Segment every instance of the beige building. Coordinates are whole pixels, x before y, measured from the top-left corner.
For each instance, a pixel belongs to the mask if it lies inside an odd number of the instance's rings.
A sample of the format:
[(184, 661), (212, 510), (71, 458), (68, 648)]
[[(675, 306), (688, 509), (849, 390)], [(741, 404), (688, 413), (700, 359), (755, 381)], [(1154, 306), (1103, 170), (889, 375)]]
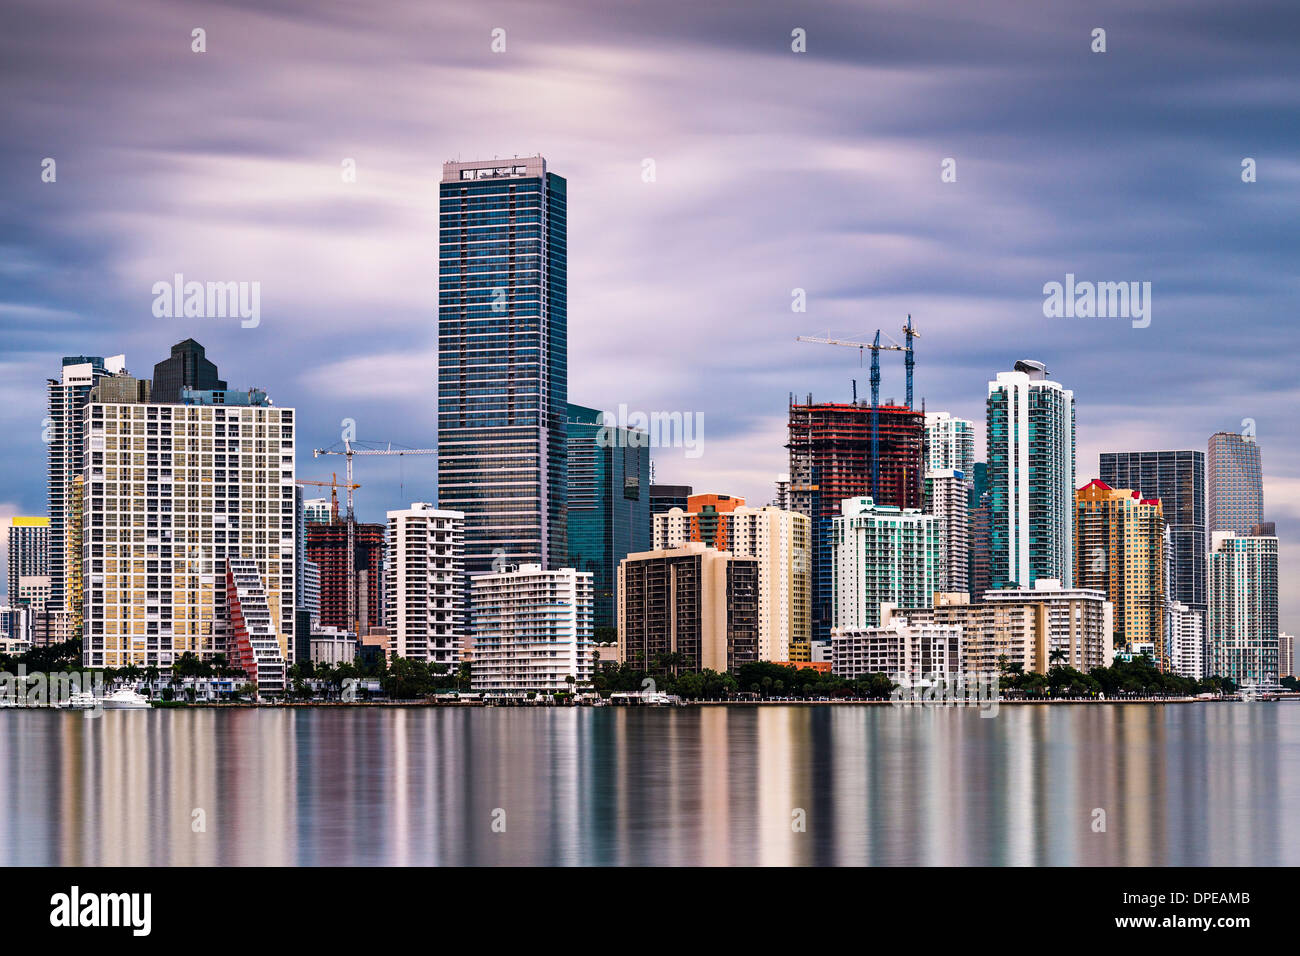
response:
[(88, 403), (85, 408), (83, 577), (85, 598), (83, 661), (89, 667), (169, 666), (186, 651), (205, 659), (222, 652), (232, 661), (234, 648), (225, 581), (230, 558), (247, 558), (255, 563), (281, 659), (290, 661), (294, 618), (295, 416), (293, 409), (272, 407), (260, 394), (244, 403), (207, 404), (201, 392), (188, 404)]
[(1114, 606), (1116, 634), (1111, 642), (1131, 647), (1152, 646), (1157, 664), (1163, 669), (1171, 668), (1166, 650), (1165, 523), (1160, 499), (1142, 499), (1137, 491), (1113, 488), (1096, 479), (1076, 491), (1074, 520), (1075, 554), (1074, 582), (1079, 587), (1100, 590)]
[(1084, 589), (1065, 589), (1055, 579), (1039, 579), (1033, 589), (1012, 589), (986, 592), (986, 601), (972, 604), (967, 593), (938, 593), (933, 608), (911, 609), (905, 612), (911, 623), (930, 622), (962, 626), (963, 671), (992, 676), (999, 673), (1001, 661), (1025, 671), (1045, 674), (1053, 665), (1062, 664), (1084, 671), (1112, 664), (1114, 651), (1107, 636), (1113, 621), (1113, 607), (1100, 592)]
[(618, 631), (620, 660), (645, 667), (668, 655), (679, 655), (681, 670), (735, 671), (740, 665), (758, 660), (760, 566), (757, 558), (740, 557), (691, 541), (681, 547), (630, 554), (619, 564)]
[(938, 622), (933, 620), (913, 620), (897, 614), (891, 605), (885, 603), (880, 610), (881, 624), (873, 627), (832, 629), (833, 674), (848, 679), (856, 679), (871, 674), (885, 674), (902, 686), (915, 687), (943, 680), (955, 679), (962, 673), (963, 653), (963, 629), (959, 624)]
[[(726, 542), (726, 549), (736, 556), (757, 558), (759, 565), (759, 659), (767, 661), (810, 661), (811, 621), (810, 520), (807, 515), (771, 506), (757, 508), (741, 506), (731, 511), (716, 514), (718, 540)], [(700, 516), (674, 508), (654, 516), (654, 549), (659, 550), (678, 548), (699, 538)]]

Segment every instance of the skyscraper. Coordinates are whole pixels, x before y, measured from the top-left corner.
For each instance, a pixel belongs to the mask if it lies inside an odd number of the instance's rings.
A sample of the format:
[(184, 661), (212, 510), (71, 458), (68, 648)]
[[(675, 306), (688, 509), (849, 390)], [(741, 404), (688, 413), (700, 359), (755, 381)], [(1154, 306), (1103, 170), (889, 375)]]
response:
[(653, 547), (656, 551), (678, 548), (690, 542), (702, 543), (740, 557), (751, 557), (759, 560), (759, 659), (771, 661), (810, 661), (810, 519), (803, 514), (770, 506), (759, 508), (744, 507), (743, 499), (716, 495), (696, 495), (689, 500), (690, 513), (678, 509), (654, 516), (655, 528)]
[[(872, 408), (869, 402), (814, 404), (810, 395), (805, 404), (789, 403), (789, 426), (790, 500), (792, 509), (809, 516), (812, 523), (813, 640), (829, 640), (835, 611), (831, 574), (831, 525), (841, 514), (842, 501), (872, 495)], [(924, 415), (905, 406), (887, 403), (878, 407), (879, 504), (918, 510), (922, 504)]]
[(8, 606), (18, 606), (19, 579), (24, 576), (49, 576), (49, 517), (36, 517), (14, 516), (8, 530), (7, 575)]
[(925, 417), (927, 456), (927, 469), (954, 469), (961, 472), (969, 478), (973, 477), (974, 455), (974, 426), (971, 421), (951, 416), (948, 412), (926, 412)]
[(523, 159), (444, 163), (440, 194), (438, 440), (438, 507), (465, 513), (465, 570), (472, 575), (508, 565), (538, 564), (547, 569), (560, 568), (568, 559), (565, 498), (567, 490), (567, 184), (538, 156)]
[(965, 473), (955, 468), (934, 468), (925, 473), (925, 510), (934, 516), (939, 523), (940, 551), (940, 565), (937, 589), (944, 592), (967, 592), (969, 587), (970, 537), (967, 485)]
[(887, 603), (903, 608), (927, 608), (932, 606), (939, 579), (940, 557), (939, 524), (935, 517), (917, 510), (875, 505), (870, 497), (842, 501), (841, 515), (833, 521), (831, 573), (835, 612), (833, 628), (866, 628), (880, 625), (880, 605)]
[(91, 390), (103, 377), (125, 372), (125, 356), (117, 355), (107, 359), (95, 356), (71, 356), (63, 358), (60, 378), (47, 380), (48, 416), (44, 423), (48, 454), (49, 571), (51, 579), (50, 609), (57, 611), (65, 610), (67, 601), (66, 586), (67, 530), (72, 502), (70, 492), (73, 482), (84, 466), (84, 410)]
[(1131, 489), (1115, 489), (1096, 479), (1075, 492), (1075, 585), (1102, 591), (1114, 606), (1116, 631), (1133, 652), (1148, 649), (1161, 670), (1171, 667), (1171, 648), (1167, 646), (1165, 627), (1166, 598), (1164, 580), (1165, 563), (1163, 510), (1160, 499), (1145, 499)]
[(1075, 413), (1073, 392), (1048, 379), (1045, 364), (1022, 359), (1011, 372), (998, 373), (996, 381), (989, 383), (986, 410), (991, 527), (990, 532), (990, 586), (995, 589), (1015, 585), (1028, 589), (1039, 578), (1059, 579), (1067, 590), (1073, 583), (1073, 516), (1075, 485)]
[(618, 563), (628, 554), (650, 549), (650, 450), (646, 433), (605, 424), (604, 412), (570, 403), (568, 422), (568, 458), (567, 531), (570, 565), (577, 570), (591, 573), (594, 595), (594, 628), (608, 628), (616, 625), (616, 588)]
[(1160, 499), (1166, 525), (1169, 529), (1171, 574), (1166, 584), (1169, 599), (1204, 613), (1206, 609), (1206, 556), (1208, 545), (1206, 526), (1205, 455), (1197, 450), (1135, 451), (1102, 453), (1100, 457), (1100, 480), (1112, 488), (1134, 489), (1143, 499)]
[[(249, 640), (260, 647), (274, 637), (281, 661), (291, 660), (294, 629), (295, 557), (295, 417), (293, 408), (273, 407), (262, 397), (242, 405), (213, 404), (211, 393), (195, 393), (192, 404), (89, 403), (84, 410), (87, 443), (83, 559), (85, 598), (83, 662), (90, 667), (156, 666), (167, 669), (186, 651), (206, 660), (218, 653), (248, 661)], [(258, 648), (258, 681), (265, 690), (276, 690), (264, 652)]]
[(1262, 463), (1259, 445), (1252, 434), (1245, 435), (1230, 432), (1220, 432), (1211, 436), (1208, 443), (1207, 473), (1208, 534), (1223, 532), (1246, 535), (1263, 519)]
[(1216, 531), (1212, 536), (1212, 550), (1209, 556), (1209, 609), (1206, 627), (1211, 656), (1207, 669), (1211, 675), (1230, 679), (1240, 687), (1270, 688), (1277, 685), (1279, 678), (1278, 567), (1278, 539), (1273, 536), (1250, 536)]
[(468, 628), (463, 570), (463, 514), (434, 509), (429, 503), (415, 502), (407, 509), (388, 511), (388, 547), (385, 565), (385, 620), (395, 656), (455, 667), (460, 661)]
[(170, 357), (155, 365), (150, 401), (161, 403), (180, 403), (182, 399), (182, 390), (187, 388), (199, 391), (227, 389), (227, 383), (219, 378), (217, 366), (206, 358), (204, 347), (190, 337), (172, 347)]

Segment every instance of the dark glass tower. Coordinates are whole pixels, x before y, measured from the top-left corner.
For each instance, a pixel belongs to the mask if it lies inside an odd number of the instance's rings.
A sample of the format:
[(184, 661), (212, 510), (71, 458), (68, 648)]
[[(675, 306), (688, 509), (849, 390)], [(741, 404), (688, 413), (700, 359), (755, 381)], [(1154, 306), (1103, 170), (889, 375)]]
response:
[(199, 390), (226, 389), (228, 384), (219, 378), (217, 366), (206, 358), (204, 347), (192, 339), (187, 339), (171, 347), (170, 357), (155, 365), (150, 401), (154, 403), (180, 403), (183, 388)]
[(652, 549), (649, 476), (650, 449), (644, 435), (604, 424), (600, 410), (569, 404), (567, 531), (571, 567), (593, 573), (594, 627), (616, 627), (617, 602), (616, 587), (618, 563), (629, 554)]
[(567, 455), (567, 187), (565, 179), (548, 172), (544, 158), (445, 163), (440, 188), (438, 440), (438, 507), (465, 512), (465, 573), (476, 574), (509, 565), (533, 563), (552, 569), (564, 566), (569, 558), (566, 530)]
[(1158, 498), (1162, 501), (1164, 518), (1170, 534), (1171, 576), (1167, 585), (1170, 598), (1202, 612), (1207, 610), (1206, 577), (1206, 557), (1208, 550), (1204, 453), (1192, 450), (1140, 451), (1102, 453), (1100, 457), (1100, 480), (1113, 488), (1137, 490), (1144, 499)]

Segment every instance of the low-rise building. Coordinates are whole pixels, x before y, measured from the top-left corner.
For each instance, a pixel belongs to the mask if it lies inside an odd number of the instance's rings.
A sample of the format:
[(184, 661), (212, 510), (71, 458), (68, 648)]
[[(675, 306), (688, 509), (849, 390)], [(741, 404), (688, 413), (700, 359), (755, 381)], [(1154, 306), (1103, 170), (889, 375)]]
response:
[(881, 625), (832, 629), (833, 670), (836, 675), (848, 679), (857, 679), (870, 674), (885, 674), (901, 685), (915, 687), (943, 680), (954, 680), (961, 674), (963, 629), (960, 625), (938, 623), (934, 621), (911, 621), (906, 617), (894, 614), (893, 606), (885, 603), (880, 610)]

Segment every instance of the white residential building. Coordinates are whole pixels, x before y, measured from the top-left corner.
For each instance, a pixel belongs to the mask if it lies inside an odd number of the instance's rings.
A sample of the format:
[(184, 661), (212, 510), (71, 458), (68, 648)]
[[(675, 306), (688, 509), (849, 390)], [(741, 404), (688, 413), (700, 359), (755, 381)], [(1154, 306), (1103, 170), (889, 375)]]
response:
[(439, 510), (431, 503), (415, 502), (407, 509), (387, 511), (388, 527), (385, 567), (385, 617), (390, 637), (390, 649), (394, 656), (454, 666), (460, 663), (466, 631), (464, 600), (464, 512)]
[[(811, 523), (807, 515), (771, 506), (757, 508), (741, 506), (732, 511), (717, 514), (718, 538), (735, 557), (757, 557), (759, 565), (759, 659), (766, 661), (791, 661), (792, 650), (802, 649), (799, 659), (808, 660), (811, 636)], [(677, 508), (653, 516), (655, 550), (677, 549), (698, 538), (693, 536), (694, 516)]]
[(969, 420), (951, 416), (948, 412), (926, 412), (925, 417), (926, 441), (928, 452), (926, 470), (954, 469), (961, 472), (969, 479), (973, 475), (975, 440), (974, 423)]
[(831, 534), (832, 581), (835, 627), (860, 629), (879, 625), (880, 605), (887, 603), (906, 608), (929, 607), (938, 588), (940, 557), (939, 525), (935, 517), (917, 510), (875, 505), (870, 497), (845, 499), (841, 505), (841, 515), (833, 518)]
[(1279, 680), (1284, 677), (1295, 676), (1295, 639), (1293, 635), (1279, 632)]
[(1209, 605), (1206, 628), (1213, 659), (1207, 664), (1213, 676), (1228, 678), (1240, 687), (1268, 689), (1278, 686), (1279, 676), (1278, 576), (1278, 537), (1270, 535), (1239, 535), (1226, 532), (1214, 532), (1208, 562), (1208, 587)]
[(228, 559), (249, 559), (256, 567), (282, 660), (292, 660), (290, 643), (294, 630), (295, 562), (295, 414), (292, 408), (271, 407), (261, 392), (230, 404), (216, 404), (210, 393), (187, 393), (190, 404), (88, 403), (85, 407), (85, 494), (83, 550), (84, 631), (83, 662), (90, 667), (158, 666), (166, 669), (186, 651), (206, 660), (219, 653), (233, 660), (233, 637), (225, 578)]
[(513, 569), (471, 576), (471, 611), (473, 642), (471, 684), (474, 691), (497, 693), (559, 692), (574, 689), (590, 682), (593, 673), (592, 646), (593, 589), (591, 573), (571, 569), (545, 570), (538, 564), (525, 564)]
[(862, 628), (832, 628), (833, 674), (852, 680), (874, 673), (885, 674), (902, 686), (913, 687), (928, 685), (942, 679), (955, 680), (963, 670), (963, 636), (961, 626), (928, 621), (912, 622), (906, 617), (896, 615), (891, 605), (885, 604), (879, 611), (881, 625)]
[(969, 563), (969, 524), (968, 489), (965, 472), (951, 468), (928, 470), (924, 478), (926, 511), (934, 516), (939, 523), (940, 557), (938, 590), (945, 592), (968, 591)]
[(1172, 601), (1166, 605), (1166, 631), (1170, 669), (1177, 675), (1198, 680), (1205, 677), (1204, 656), (1204, 618), (1200, 611), (1180, 602)]

